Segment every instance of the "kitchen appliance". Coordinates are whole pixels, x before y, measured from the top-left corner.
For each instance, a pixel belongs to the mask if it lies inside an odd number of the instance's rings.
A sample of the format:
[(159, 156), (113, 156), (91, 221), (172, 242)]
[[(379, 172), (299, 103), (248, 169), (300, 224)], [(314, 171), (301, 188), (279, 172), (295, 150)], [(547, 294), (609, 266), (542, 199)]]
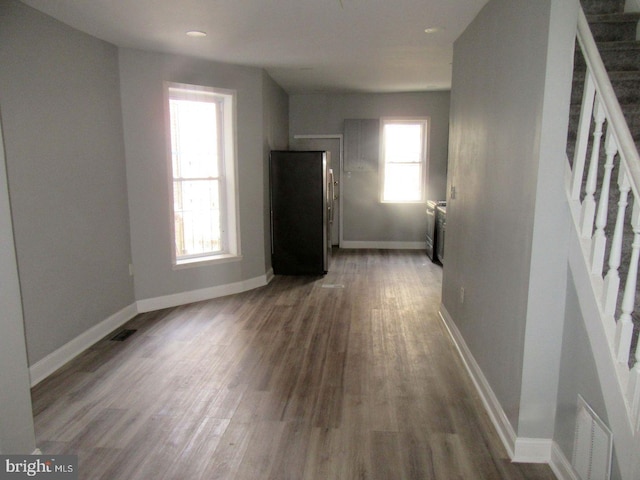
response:
[(270, 209), (272, 266), (274, 274), (295, 275), (313, 275), (326, 273), (329, 267), (331, 244), (331, 226), (333, 219), (334, 182), (328, 152), (320, 151), (280, 151), (271, 151), (270, 160)]
[(426, 245), (426, 252), (428, 257), (435, 263), (439, 263), (437, 254), (438, 248), (438, 237), (437, 233), (438, 219), (438, 207), (442, 206), (446, 206), (446, 201), (440, 201), (428, 200), (426, 208), (427, 222)]
[(439, 262), (443, 265), (444, 261), (445, 231), (446, 229), (446, 204), (444, 205), (439, 205), (436, 209), (436, 256)]

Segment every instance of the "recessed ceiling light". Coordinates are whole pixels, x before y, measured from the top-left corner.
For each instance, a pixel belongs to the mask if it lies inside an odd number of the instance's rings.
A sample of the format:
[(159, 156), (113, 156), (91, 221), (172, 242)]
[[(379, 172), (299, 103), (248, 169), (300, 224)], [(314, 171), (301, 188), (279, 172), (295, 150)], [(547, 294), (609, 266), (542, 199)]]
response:
[(440, 27), (429, 27), (424, 30), (425, 33), (430, 34), (436, 33), (442, 30)]
[(186, 35), (190, 37), (194, 37), (199, 38), (208, 36), (207, 35), (207, 33), (203, 31), (191, 30), (193, 31), (190, 31), (186, 32)]

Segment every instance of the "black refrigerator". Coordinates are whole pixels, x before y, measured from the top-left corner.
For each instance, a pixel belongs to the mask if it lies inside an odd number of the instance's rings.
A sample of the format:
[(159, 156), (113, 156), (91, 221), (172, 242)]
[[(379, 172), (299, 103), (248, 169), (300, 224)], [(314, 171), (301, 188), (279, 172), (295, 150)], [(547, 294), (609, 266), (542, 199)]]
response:
[(270, 209), (272, 266), (274, 274), (291, 275), (320, 275), (326, 273), (329, 267), (331, 244), (331, 226), (333, 219), (333, 179), (328, 151), (272, 151), (270, 157)]

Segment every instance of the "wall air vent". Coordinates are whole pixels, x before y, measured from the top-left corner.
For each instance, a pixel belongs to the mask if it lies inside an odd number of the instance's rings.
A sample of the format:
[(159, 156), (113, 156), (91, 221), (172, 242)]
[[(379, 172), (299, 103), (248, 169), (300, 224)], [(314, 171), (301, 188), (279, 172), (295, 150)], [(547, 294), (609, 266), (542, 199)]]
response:
[(612, 445), (612, 434), (610, 430), (580, 395), (578, 395), (576, 424), (572, 465), (580, 480), (609, 480), (611, 469)]

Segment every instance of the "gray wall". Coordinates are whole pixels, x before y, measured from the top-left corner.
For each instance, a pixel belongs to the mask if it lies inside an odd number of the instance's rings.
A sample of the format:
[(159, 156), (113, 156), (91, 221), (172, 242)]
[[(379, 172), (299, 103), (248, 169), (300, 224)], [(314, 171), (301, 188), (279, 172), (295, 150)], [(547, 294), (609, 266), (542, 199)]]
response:
[(263, 136), (264, 140), (263, 147), (264, 164), (262, 174), (265, 180), (265, 184), (263, 200), (264, 206), (264, 224), (265, 272), (271, 268), (270, 208), (269, 191), (268, 183), (269, 175), (269, 155), (271, 150), (286, 150), (288, 146), (289, 127), (288, 123), (289, 117), (289, 98), (285, 91), (267, 74), (263, 71)]
[[(379, 118), (387, 116), (429, 116), (431, 119), (427, 199), (443, 199), (445, 194), (450, 96), (448, 91), (433, 92), (386, 94), (299, 94), (290, 96), (290, 138), (296, 135), (309, 134), (329, 135), (343, 133), (343, 121), (349, 118)], [(425, 205), (380, 204), (379, 199), (379, 180), (377, 172), (352, 172), (350, 176), (344, 172), (341, 176), (343, 191), (343, 237), (345, 241), (388, 242), (423, 242), (426, 231)]]
[(544, 89), (538, 138), (538, 165), (529, 279), (523, 376), (518, 433), (522, 437), (541, 438), (553, 438), (554, 423), (565, 304), (563, 295), (557, 293), (566, 289), (568, 244), (568, 236), (572, 222), (569, 213), (564, 182), (566, 147), (573, 69), (575, 30), (567, 26), (577, 24), (578, 1), (550, 0)]
[(1, 121), (0, 116), (0, 282), (2, 286), (0, 290), (0, 331), (0, 400), (0, 454), (31, 454), (35, 448), (35, 439), (30, 391), (30, 382), (28, 370), (21, 298), (9, 199)]
[[(263, 99), (263, 89), (269, 92), (268, 97), (274, 99), (273, 85), (268, 84), (261, 69), (212, 62), (181, 56), (153, 53), (130, 49), (120, 49), (120, 68), (129, 201), (131, 222), (131, 241), (135, 272), (135, 293), (138, 300), (148, 299), (243, 281), (263, 276), (268, 261), (265, 257), (265, 190), (268, 185), (265, 175), (265, 104), (278, 104), (283, 102)], [(168, 170), (165, 116), (163, 90), (165, 81), (202, 85), (237, 90), (237, 118), (236, 122), (240, 228), (242, 260), (225, 263), (176, 269), (172, 268), (171, 225), (169, 211), (171, 207)], [(283, 135), (278, 115), (273, 115), (274, 122), (268, 127), (275, 131), (275, 141), (280, 142)]]
[[(580, 394), (605, 424), (610, 425), (605, 404), (595, 361), (583, 319), (580, 314), (580, 307), (576, 290), (571, 276), (568, 280), (566, 295), (566, 313), (564, 329), (557, 401), (557, 409), (555, 421), (554, 439), (567, 459), (571, 459), (573, 454), (577, 404), (577, 398)], [(617, 462), (614, 456), (614, 463), (612, 471), (612, 480), (621, 478)]]
[(130, 258), (129, 226), (117, 56), (115, 47), (71, 28), (19, 2), (3, 1), (0, 13), (0, 95), (3, 119), (8, 177), (22, 294), (29, 363), (33, 364), (85, 331), (133, 302), (133, 285), (128, 273)]
[[(456, 198), (449, 200), (447, 211), (446, 260), (443, 276), (443, 304), (459, 329), (518, 437), (552, 438), (565, 297), (555, 288), (563, 289), (566, 270), (566, 234), (568, 226), (562, 187), (562, 163), (568, 116), (572, 40), (562, 37), (563, 20), (572, 12), (560, 12), (563, 0), (491, 0), (454, 45), (454, 54), (448, 187), (456, 186)], [(459, 294), (464, 287), (464, 302)], [(563, 63), (569, 67), (556, 68)]]

